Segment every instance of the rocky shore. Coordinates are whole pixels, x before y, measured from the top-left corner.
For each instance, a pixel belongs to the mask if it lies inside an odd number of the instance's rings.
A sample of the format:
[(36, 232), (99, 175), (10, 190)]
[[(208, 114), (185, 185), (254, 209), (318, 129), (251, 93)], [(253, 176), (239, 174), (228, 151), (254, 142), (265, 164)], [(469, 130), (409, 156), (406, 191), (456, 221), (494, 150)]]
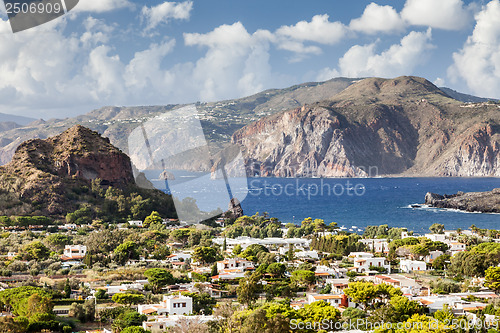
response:
[(437, 208), (444, 208), (457, 209), (470, 212), (495, 213), (500, 213), (500, 188), (496, 188), (491, 191), (485, 192), (468, 192), (470, 193), (458, 192), (457, 194), (447, 195), (442, 195), (428, 192), (425, 197), (425, 204)]

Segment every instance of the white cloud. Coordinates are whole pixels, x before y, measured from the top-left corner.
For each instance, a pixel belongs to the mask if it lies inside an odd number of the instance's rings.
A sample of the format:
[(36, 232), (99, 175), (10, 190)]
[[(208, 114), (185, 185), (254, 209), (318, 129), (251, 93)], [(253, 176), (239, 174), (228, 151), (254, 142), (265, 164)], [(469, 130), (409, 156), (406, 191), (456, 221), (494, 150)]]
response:
[(430, 43), (431, 37), (430, 27), (427, 32), (411, 32), (401, 40), (400, 44), (393, 45), (388, 49), (379, 54), (376, 53), (376, 43), (369, 44), (364, 46), (358, 45), (351, 47), (339, 61), (339, 71), (342, 76), (353, 77), (363, 77), (370, 76), (391, 77), (411, 74), (415, 67), (423, 62), (426, 57), (426, 52), (434, 46)]
[(439, 87), (443, 87), (445, 84), (445, 80), (443, 78), (437, 77), (433, 83), (435, 85)]
[(349, 27), (353, 30), (363, 32), (369, 34), (374, 34), (382, 32), (385, 33), (391, 33), (404, 31), (405, 27), (405, 23), (397, 12), (393, 7), (386, 5), (385, 7), (372, 2), (365, 9), (361, 17), (356, 19), (351, 20)]
[(339, 42), (347, 34), (347, 29), (341, 22), (330, 22), (327, 13), (322, 15), (317, 15), (312, 18), (311, 22), (301, 21), (292, 26), (282, 26), (276, 31), (276, 35), (289, 38), (293, 40), (305, 42), (306, 41), (310, 41), (325, 44), (332, 45)]
[(475, 93), (482, 96), (494, 97), (498, 98), (500, 89), (500, 0), (491, 0), (476, 16), (476, 25), (473, 32), (461, 50), (453, 54), (454, 63), (448, 70), (448, 75), (454, 83), (460, 79), (464, 79), (468, 87)]
[(84, 21), (84, 26), (86, 30), (80, 38), (80, 41), (86, 46), (96, 45), (100, 43), (106, 43), (108, 42), (113, 31), (115, 28), (104, 23), (104, 21), (88, 16)]
[(401, 14), (402, 18), (412, 25), (428, 26), (434, 28), (449, 30), (459, 30), (467, 27), (472, 17), (472, 11), (466, 8), (462, 0), (407, 0)]
[(215, 100), (221, 98), (228, 98), (257, 92), (272, 80), (269, 63), (269, 43), (274, 37), (269, 31), (259, 30), (252, 34), (247, 31), (241, 22), (237, 22), (231, 25), (223, 25), (206, 34), (184, 34), (185, 44), (189, 46), (207, 46), (208, 50), (204, 57), (200, 58), (192, 69), (191, 78), (199, 92), (199, 97), (203, 100)]
[(133, 8), (134, 4), (127, 0), (80, 0), (78, 4), (73, 11), (76, 12), (93, 12), (100, 13), (112, 11), (117, 9), (126, 8)]
[(186, 20), (190, 18), (190, 14), (193, 7), (193, 1), (186, 1), (184, 2), (165, 2), (156, 6), (152, 7), (144, 6), (141, 11), (142, 17), (146, 22), (146, 31), (156, 28), (159, 24), (163, 23), (167, 23), (170, 19)]
[(319, 71), (319, 72), (316, 76), (315, 80), (319, 82), (324, 81), (331, 80), (329, 79), (335, 78), (340, 76), (340, 74), (337, 69), (334, 69), (326, 67)]

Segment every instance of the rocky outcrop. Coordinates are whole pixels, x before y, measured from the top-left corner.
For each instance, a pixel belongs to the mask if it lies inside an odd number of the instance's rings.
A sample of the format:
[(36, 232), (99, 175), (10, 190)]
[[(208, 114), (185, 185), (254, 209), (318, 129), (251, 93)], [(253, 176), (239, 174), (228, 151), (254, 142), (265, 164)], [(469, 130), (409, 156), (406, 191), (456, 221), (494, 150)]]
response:
[(248, 175), (287, 177), (296, 176), (311, 177), (369, 177), (394, 175), (401, 176), (500, 176), (500, 133), (500, 106), (494, 103), (465, 104), (451, 98), (425, 79), (414, 77), (401, 77), (392, 80), (369, 78), (354, 84), (329, 100), (308, 105), (264, 118), (241, 129), (232, 136), (233, 143), (242, 145), (245, 154)]
[(467, 193), (461, 192), (451, 195), (441, 195), (428, 192), (425, 197), (425, 204), (433, 207), (440, 208), (456, 209), (471, 212), (494, 213), (500, 213), (500, 188), (498, 188), (488, 192), (471, 192)]
[[(98, 133), (77, 125), (56, 136), (46, 139), (33, 139), (19, 145), (11, 162), (0, 168), (0, 215), (47, 215), (62, 219), (68, 212), (72, 212), (83, 204), (88, 205), (94, 212), (102, 212), (105, 205), (108, 211), (117, 201), (130, 202), (140, 197), (140, 200), (149, 199), (157, 205), (158, 209), (164, 209), (164, 215), (173, 213), (173, 204), (171, 197), (159, 191), (140, 188), (136, 185), (129, 157), (111, 144), (107, 138), (103, 138)], [(110, 194), (114, 201), (106, 202), (105, 193), (112, 186)], [(121, 210), (116, 209), (116, 214), (127, 214), (128, 207), (124, 206)]]

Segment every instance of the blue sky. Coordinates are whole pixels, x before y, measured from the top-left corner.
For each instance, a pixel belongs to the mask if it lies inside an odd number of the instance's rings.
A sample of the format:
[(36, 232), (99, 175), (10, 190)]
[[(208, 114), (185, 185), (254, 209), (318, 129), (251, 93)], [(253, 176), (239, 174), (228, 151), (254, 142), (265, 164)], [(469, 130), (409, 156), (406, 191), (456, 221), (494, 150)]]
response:
[(0, 24), (0, 112), (43, 118), (75, 116), (105, 105), (131, 106), (197, 102), (241, 97), (270, 88), (281, 88), (307, 81), (321, 81), (340, 76), (353, 77), (415, 75), (424, 77), (438, 85), (481, 96), (500, 98), (500, 0), (482, 1), (443, 0), (345, 1), (254, 0), (250, 1), (208, 0), (178, 1), (81, 0), (76, 8), (65, 16), (33, 29), (13, 34), (3, 12)]

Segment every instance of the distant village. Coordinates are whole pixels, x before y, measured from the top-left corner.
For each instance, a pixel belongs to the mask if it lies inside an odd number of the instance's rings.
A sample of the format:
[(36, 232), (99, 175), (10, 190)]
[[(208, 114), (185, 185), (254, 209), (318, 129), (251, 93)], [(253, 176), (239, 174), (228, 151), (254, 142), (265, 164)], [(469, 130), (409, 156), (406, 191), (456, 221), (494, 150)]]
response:
[[(311, 332), (322, 329), (336, 331), (400, 332), (383, 327), (383, 323), (423, 323), (422, 332), (460, 331), (460, 323), (467, 323), (468, 332), (480, 332), (485, 327), (496, 332), (500, 306), (500, 232), (472, 227), (466, 230), (445, 230), (445, 226), (433, 223), (428, 234), (416, 235), (404, 228), (390, 228), (385, 225), (350, 231), (319, 219), (306, 218), (300, 225), (284, 224), (266, 214), (227, 219), (221, 218), (203, 224), (189, 225), (174, 219), (164, 219), (155, 211), (145, 219), (113, 225), (97, 221), (87, 224), (4, 225), (0, 240), (0, 303), (1, 309), (0, 324), (10, 329), (4, 332), (179, 332), (244, 332), (243, 327), (252, 327), (256, 330), (272, 327), (288, 331)], [(317, 318), (327, 319), (332, 326), (320, 327)], [(260, 313), (267, 314), (266, 320), (255, 320)]]

